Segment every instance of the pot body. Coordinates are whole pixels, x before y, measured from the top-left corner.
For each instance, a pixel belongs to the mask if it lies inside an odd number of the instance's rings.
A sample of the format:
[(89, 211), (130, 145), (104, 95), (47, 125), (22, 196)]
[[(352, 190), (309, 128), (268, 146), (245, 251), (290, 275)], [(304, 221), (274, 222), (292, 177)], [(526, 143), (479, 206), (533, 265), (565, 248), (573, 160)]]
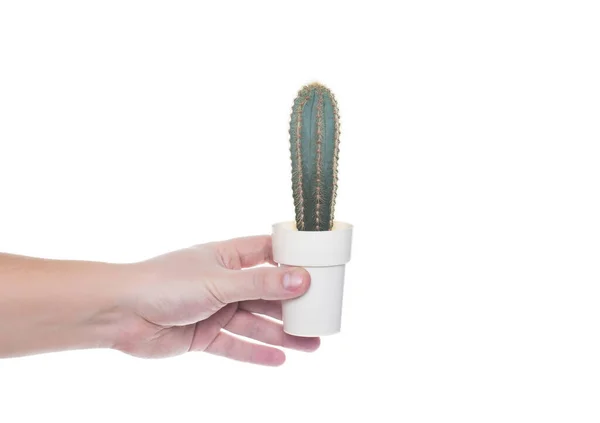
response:
[(345, 268), (351, 257), (352, 234), (353, 226), (344, 222), (335, 222), (332, 231), (297, 231), (294, 222), (283, 222), (273, 225), (273, 260), (281, 266), (303, 267), (311, 274), (311, 284), (307, 292), (300, 297), (283, 302), (283, 323), (285, 332), (292, 335), (309, 337), (324, 336), (338, 333), (341, 329)]

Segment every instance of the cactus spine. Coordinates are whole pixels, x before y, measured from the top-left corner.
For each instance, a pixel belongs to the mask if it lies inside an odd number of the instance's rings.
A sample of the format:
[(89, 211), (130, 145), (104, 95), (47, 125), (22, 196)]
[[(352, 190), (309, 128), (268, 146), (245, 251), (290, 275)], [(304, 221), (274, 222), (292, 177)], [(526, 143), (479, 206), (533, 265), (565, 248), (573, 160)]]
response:
[(292, 167), (292, 183), (297, 229), (301, 231), (322, 231), (331, 230), (333, 226), (335, 204), (337, 192), (339, 141), (340, 130), (338, 109), (335, 97), (329, 89), (319, 83), (313, 83), (302, 88), (295, 99), (290, 120), (290, 148)]

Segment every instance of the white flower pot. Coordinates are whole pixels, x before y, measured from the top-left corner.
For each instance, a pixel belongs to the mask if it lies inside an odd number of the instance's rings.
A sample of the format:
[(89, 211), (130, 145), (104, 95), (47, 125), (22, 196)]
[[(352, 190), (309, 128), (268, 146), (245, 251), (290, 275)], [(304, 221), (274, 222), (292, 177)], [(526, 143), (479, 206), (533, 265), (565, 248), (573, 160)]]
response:
[(311, 283), (307, 292), (300, 297), (283, 302), (283, 325), (286, 333), (298, 336), (312, 337), (330, 335), (340, 332), (341, 328), (345, 264), (350, 261), (353, 226), (348, 223), (335, 221), (332, 231), (298, 231), (294, 222), (282, 222), (273, 225), (273, 257), (275, 262), (282, 266), (303, 267), (311, 274)]

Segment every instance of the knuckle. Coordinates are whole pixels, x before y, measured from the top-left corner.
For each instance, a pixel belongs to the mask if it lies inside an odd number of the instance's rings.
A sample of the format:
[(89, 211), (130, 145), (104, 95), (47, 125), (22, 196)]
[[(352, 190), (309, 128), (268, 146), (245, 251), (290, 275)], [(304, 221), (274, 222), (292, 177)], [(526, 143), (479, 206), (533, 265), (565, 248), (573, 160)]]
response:
[(249, 325), (248, 330), (248, 336), (253, 339), (261, 339), (262, 337), (262, 333), (261, 326), (258, 321), (254, 321)]
[(221, 288), (218, 283), (211, 279), (206, 282), (206, 286), (207, 290), (210, 294), (210, 296), (215, 302), (214, 306), (218, 309), (222, 308), (228, 304), (226, 296)]
[(232, 354), (235, 349), (235, 339), (230, 337), (223, 337), (223, 344), (222, 348), (226, 355), (232, 355)]
[(261, 269), (257, 269), (253, 274), (252, 281), (253, 287), (255, 292), (259, 292), (262, 293), (267, 292), (268, 286), (267, 280), (267, 276), (265, 271)]
[(236, 251), (232, 250), (228, 245), (220, 244), (215, 244), (213, 247), (219, 262), (222, 266), (228, 269), (235, 270), (240, 270), (242, 266), (240, 258)]

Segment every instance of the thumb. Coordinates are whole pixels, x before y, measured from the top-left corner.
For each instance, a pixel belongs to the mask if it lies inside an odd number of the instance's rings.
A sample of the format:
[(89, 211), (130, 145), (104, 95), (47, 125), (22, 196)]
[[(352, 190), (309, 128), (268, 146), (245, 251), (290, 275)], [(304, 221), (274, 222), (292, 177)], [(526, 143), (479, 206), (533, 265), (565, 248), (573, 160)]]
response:
[(275, 268), (265, 267), (259, 267), (257, 268), (227, 272), (223, 278), (214, 283), (215, 292), (223, 303), (230, 303), (240, 301), (260, 299), (269, 300), (282, 300), (294, 298), (303, 294), (308, 290), (310, 283), (310, 274), (305, 269), (298, 267), (279, 267)]

